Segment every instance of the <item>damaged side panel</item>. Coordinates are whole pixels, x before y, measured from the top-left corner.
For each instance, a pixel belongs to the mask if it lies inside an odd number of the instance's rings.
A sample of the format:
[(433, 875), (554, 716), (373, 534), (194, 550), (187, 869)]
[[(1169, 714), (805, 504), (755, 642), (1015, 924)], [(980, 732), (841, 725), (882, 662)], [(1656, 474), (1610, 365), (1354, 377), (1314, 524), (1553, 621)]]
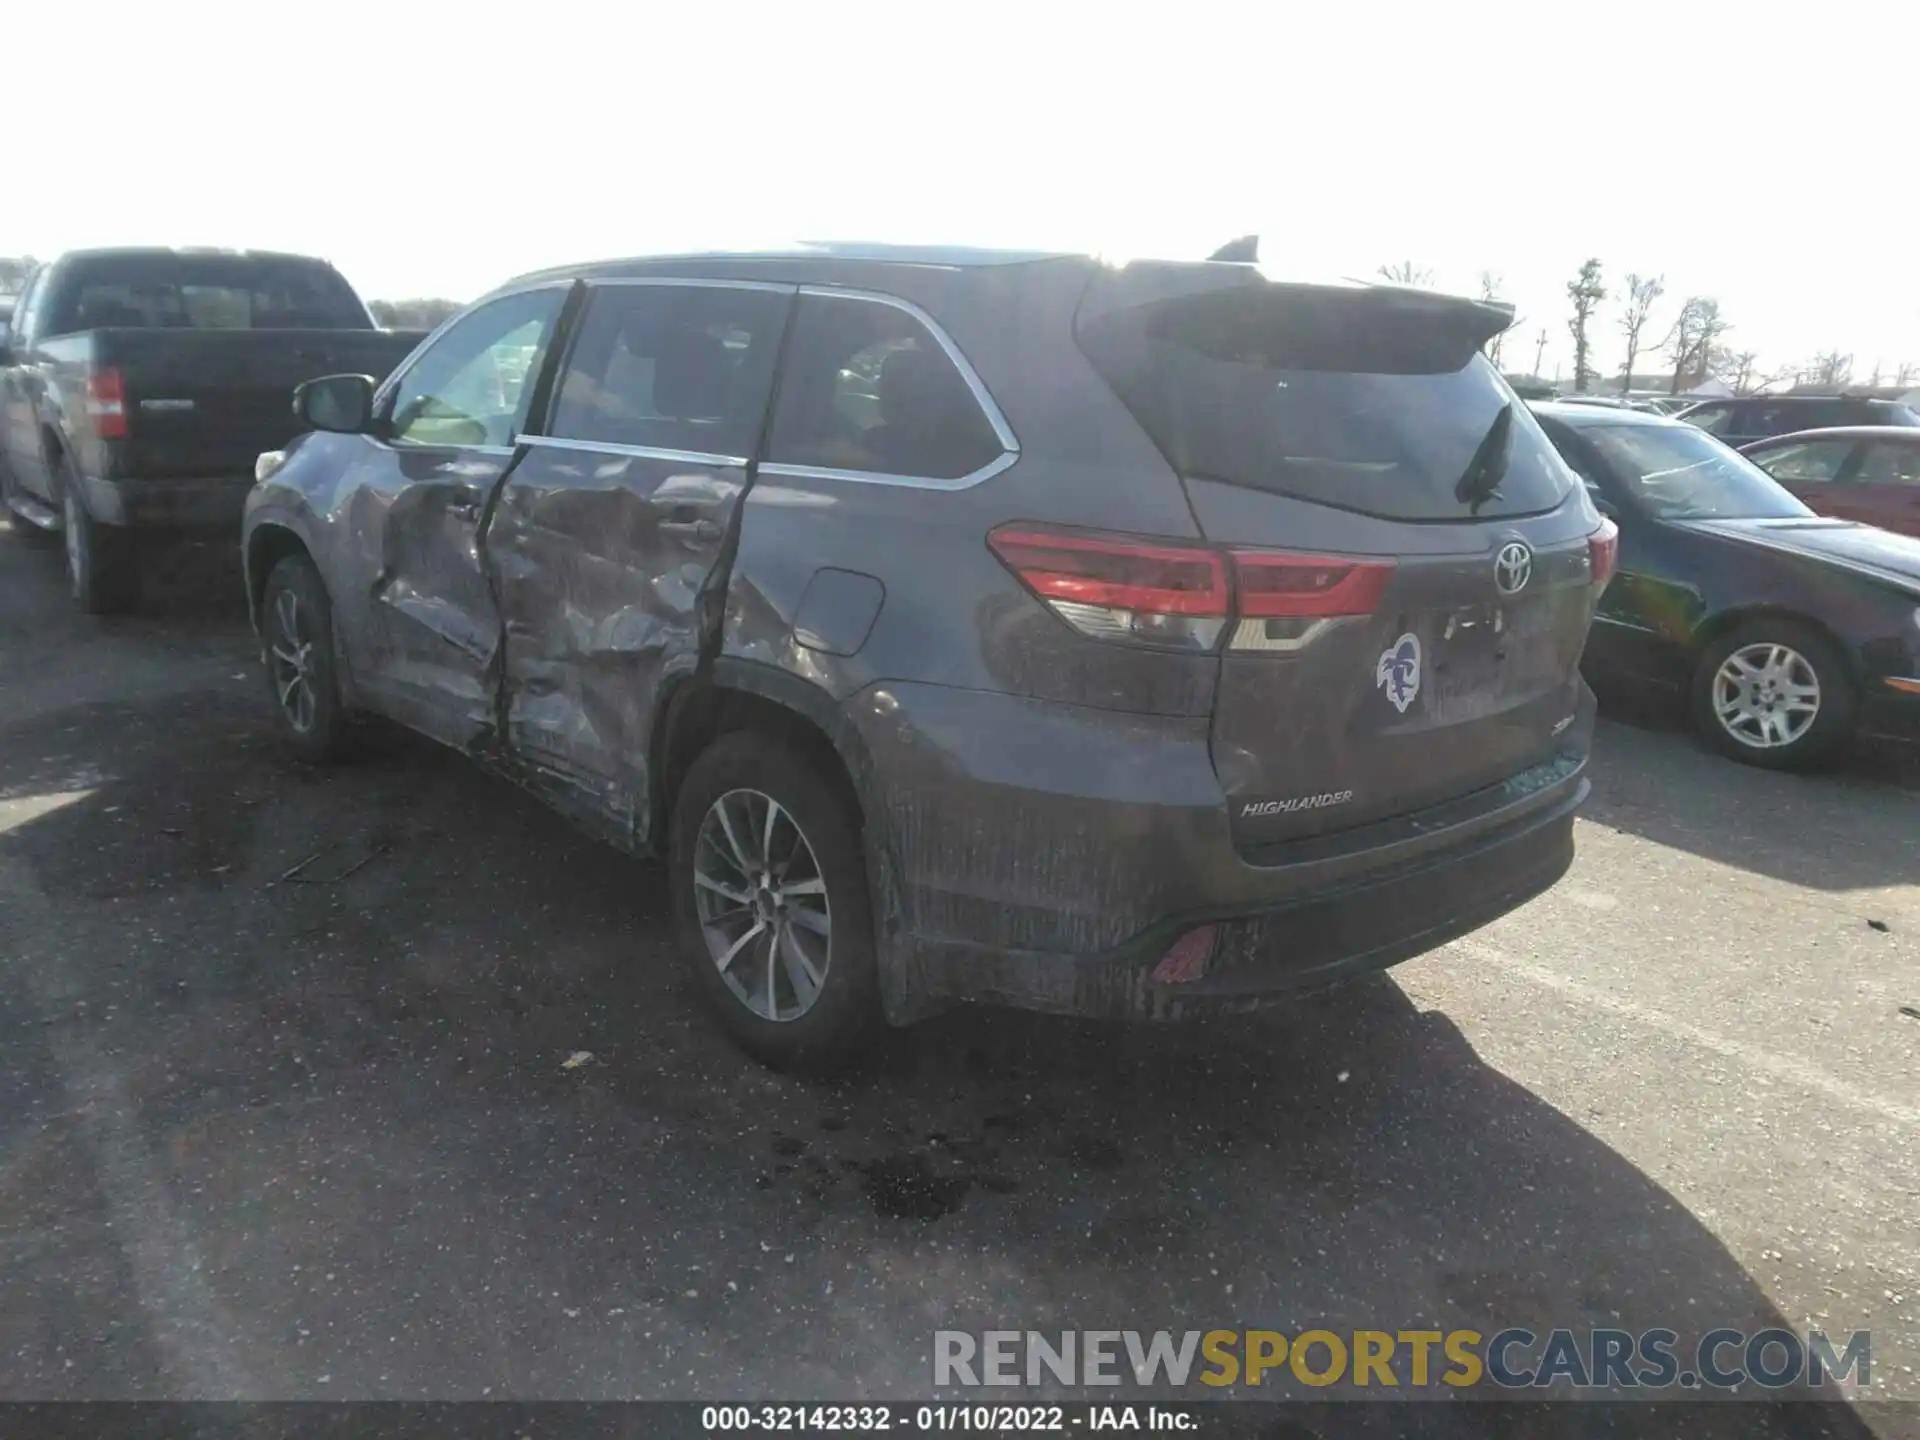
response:
[(720, 567), (725, 536), (747, 482), (746, 462), (690, 457), (670, 459), (631, 450), (528, 439), (526, 456), (503, 488), (486, 537), (486, 553), (500, 608), (504, 646), (500, 709), (502, 729), (514, 758), (534, 770), (528, 780), (560, 801), (598, 818), (634, 842), (642, 840), (648, 798), (647, 754), (663, 681), (694, 668), (700, 654), (701, 595)]
[[(480, 521), (486, 501), (512, 462), (512, 451), (386, 451), (399, 482), (369, 534), (378, 536), (380, 564), (370, 588), (374, 673), (388, 703), (405, 709), (402, 717), (444, 741), (467, 749), (485, 736), (493, 724), (492, 681), (498, 626), (478, 547)], [(370, 483), (354, 496), (357, 505), (374, 506), (380, 486)]]

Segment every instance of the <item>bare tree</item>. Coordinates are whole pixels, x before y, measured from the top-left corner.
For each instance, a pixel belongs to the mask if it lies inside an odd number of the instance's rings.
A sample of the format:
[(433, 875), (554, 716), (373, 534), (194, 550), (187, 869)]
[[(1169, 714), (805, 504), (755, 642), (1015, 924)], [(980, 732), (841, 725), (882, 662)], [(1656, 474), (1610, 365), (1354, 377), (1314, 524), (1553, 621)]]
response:
[(1808, 382), (1828, 388), (1840, 388), (1851, 381), (1853, 368), (1853, 358), (1851, 354), (1832, 350), (1816, 354), (1803, 370), (1803, 376)]
[(1627, 394), (1631, 386), (1634, 368), (1642, 343), (1642, 337), (1653, 306), (1664, 293), (1664, 278), (1660, 276), (1644, 278), (1630, 272), (1625, 278), (1628, 287), (1627, 304), (1620, 321), (1620, 327), (1626, 341), (1626, 351), (1621, 383), (1621, 395)]
[(1590, 363), (1590, 326), (1594, 312), (1607, 294), (1601, 279), (1601, 262), (1596, 258), (1589, 258), (1581, 267), (1574, 280), (1567, 284), (1567, 293), (1573, 305), (1573, 313), (1568, 322), (1568, 328), (1574, 343), (1574, 389), (1576, 393), (1587, 393), (1593, 373)]
[(1920, 382), (1920, 365), (1910, 361), (1903, 361), (1896, 370), (1893, 382), (1896, 385), (1904, 386)]
[(1434, 279), (1434, 272), (1408, 259), (1378, 267), (1378, 273), (1388, 280), (1401, 285), (1424, 287), (1430, 286)]
[(1704, 380), (1727, 363), (1728, 357), (1722, 341), (1731, 326), (1721, 313), (1717, 298), (1690, 295), (1683, 302), (1679, 313), (1662, 346), (1674, 367), (1669, 393), (1676, 394)]
[[(1501, 369), (1505, 338), (1521, 324), (1524, 318), (1515, 312), (1507, 326), (1488, 341), (1485, 352), (1496, 369)], [(1480, 275), (1480, 288), (1479, 297), (1482, 301), (1495, 304), (1506, 304), (1500, 293), (1503, 281), (1500, 275), (1490, 271), (1483, 271)]]
[(1758, 353), (1750, 349), (1726, 354), (1724, 374), (1737, 394), (1745, 395), (1756, 392), (1768, 379), (1758, 372)]

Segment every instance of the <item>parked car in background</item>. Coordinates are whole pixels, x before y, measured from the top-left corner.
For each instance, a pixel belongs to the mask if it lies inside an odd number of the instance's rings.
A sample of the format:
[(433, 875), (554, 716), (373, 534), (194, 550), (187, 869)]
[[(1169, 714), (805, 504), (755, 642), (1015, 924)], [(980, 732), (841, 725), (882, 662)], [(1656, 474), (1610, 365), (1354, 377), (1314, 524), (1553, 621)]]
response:
[(1809, 429), (1862, 426), (1920, 427), (1920, 414), (1903, 402), (1886, 399), (1837, 396), (1771, 395), (1704, 401), (1679, 412), (1678, 417), (1738, 449), (1764, 439)]
[(245, 566), (280, 728), (297, 755), (335, 755), (354, 711), (383, 712), (502, 771), (624, 848), (665, 853), (693, 979), (739, 1044), (780, 1063), (842, 1057), (883, 1017), (899, 1024), (961, 1000), (1124, 1017), (1247, 1004), (1387, 966), (1487, 922), (1552, 884), (1570, 863), (1593, 712), (1577, 663), (1614, 535), (1479, 350), (1509, 312), (1418, 290), (1277, 284), (1240, 262), (1107, 266), (1085, 256), (830, 248), (803, 253), (607, 263), (529, 276), (467, 309), (388, 381), (330, 376), (298, 392), (307, 433), (264, 468), (245, 520)]
[(324, 261), (279, 253), (151, 249), (77, 250), (39, 269), (24, 292), (0, 355), (0, 500), (29, 531), (63, 532), (71, 590), (83, 608), (96, 613), (124, 606), (133, 592), (137, 562), (131, 539), (144, 528), (237, 528), (257, 456), (289, 440), (296, 428), (289, 398), (297, 382), (344, 368), (383, 374), (419, 342), (420, 334), (380, 332), (347, 282)]
[(1700, 397), (1687, 395), (1676, 396), (1653, 396), (1644, 398), (1644, 407), (1652, 413), (1664, 415), (1675, 415), (1702, 403)]
[(1855, 427), (1798, 432), (1742, 447), (1745, 454), (1819, 514), (1859, 521), (1912, 536), (1920, 536), (1920, 428), (1884, 427)]
[(1600, 605), (1584, 662), (1596, 681), (1664, 686), (1685, 694), (1700, 735), (1722, 752), (1746, 763), (1783, 768), (1810, 765), (1830, 757), (1861, 729), (1907, 736), (1920, 734), (1920, 541), (1842, 520), (1818, 517), (1756, 465), (1693, 426), (1651, 416), (1545, 403), (1535, 407), (1544, 430), (1621, 530), (1619, 572)]

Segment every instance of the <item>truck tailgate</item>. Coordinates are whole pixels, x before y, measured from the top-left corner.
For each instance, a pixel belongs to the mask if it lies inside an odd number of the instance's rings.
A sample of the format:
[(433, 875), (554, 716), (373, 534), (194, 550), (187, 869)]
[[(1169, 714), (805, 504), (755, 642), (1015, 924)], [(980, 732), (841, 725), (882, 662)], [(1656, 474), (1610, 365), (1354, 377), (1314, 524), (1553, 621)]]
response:
[(116, 471), (129, 478), (162, 480), (250, 474), (257, 454), (284, 445), (299, 429), (291, 407), (291, 392), (300, 382), (323, 374), (349, 372), (383, 377), (420, 342), (420, 333), (365, 330), (270, 330), (108, 329), (93, 332), (95, 365), (119, 371), (129, 432), (117, 448)]

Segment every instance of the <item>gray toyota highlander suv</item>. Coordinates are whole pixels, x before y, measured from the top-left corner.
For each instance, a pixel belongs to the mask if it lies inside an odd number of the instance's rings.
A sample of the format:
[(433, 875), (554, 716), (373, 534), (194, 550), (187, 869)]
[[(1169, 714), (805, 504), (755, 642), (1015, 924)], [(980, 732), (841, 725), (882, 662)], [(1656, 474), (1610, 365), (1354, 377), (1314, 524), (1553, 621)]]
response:
[(445, 324), (384, 382), (338, 375), (303, 385), (294, 402), (310, 433), (262, 459), (243, 530), (246, 575), (282, 731), (308, 760), (337, 754), (355, 712), (379, 712), (467, 752), (625, 849), (666, 855), (689, 968), (736, 1040), (771, 1063), (834, 1061), (876, 1028), (969, 1000), (1120, 1017), (1239, 1006), (1391, 965), (1488, 922), (1551, 885), (1569, 866), (1594, 709), (1577, 667), (1595, 601), (1613, 566), (1615, 535), (1479, 350), (1511, 316), (1470, 301), (1391, 287), (1278, 284), (1247, 263), (1103, 263), (1081, 255), (835, 248), (627, 261), (541, 272), (509, 284)]

